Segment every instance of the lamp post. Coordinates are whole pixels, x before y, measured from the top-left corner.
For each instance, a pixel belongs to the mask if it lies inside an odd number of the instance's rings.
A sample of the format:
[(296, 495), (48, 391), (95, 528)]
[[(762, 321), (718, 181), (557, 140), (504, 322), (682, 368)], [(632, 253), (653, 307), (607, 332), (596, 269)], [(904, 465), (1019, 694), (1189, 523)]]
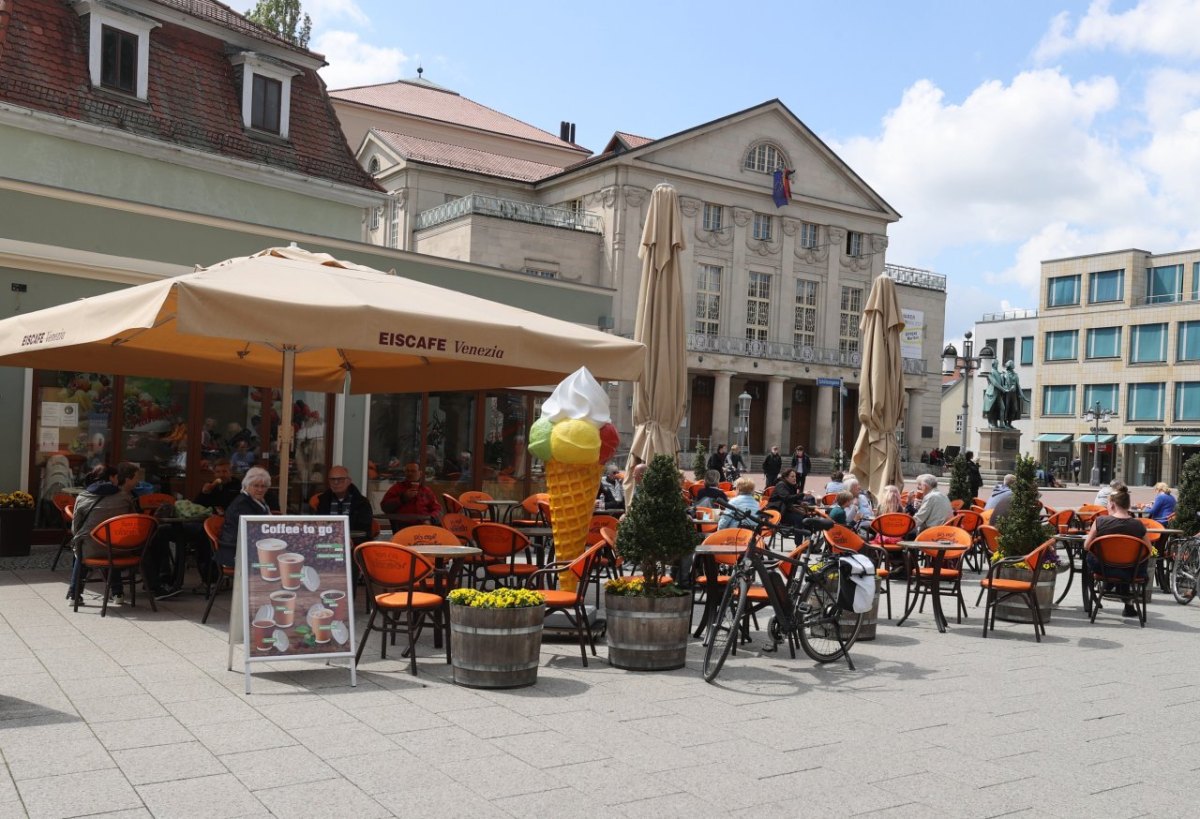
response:
[(986, 345), (981, 349), (979, 357), (973, 357), (973, 347), (972, 334), (969, 330), (964, 336), (963, 353), (960, 357), (953, 343), (947, 345), (943, 352), (943, 373), (947, 374), (958, 373), (963, 380), (963, 387), (961, 451), (965, 453), (968, 449), (969, 399), (971, 388), (971, 376), (980, 369), (990, 367), (995, 355), (991, 346)]
[(744, 453), (744, 457), (748, 457), (748, 442), (750, 406), (752, 401), (752, 397), (745, 389), (737, 397), (739, 413), (738, 441)]
[(1116, 418), (1116, 414), (1110, 409), (1102, 409), (1101, 401), (1096, 401), (1094, 405), (1086, 409), (1083, 417), (1091, 426), (1091, 430), (1093, 450), (1093, 461), (1090, 473), (1090, 486), (1100, 486), (1099, 445), (1098, 438), (1102, 425)]

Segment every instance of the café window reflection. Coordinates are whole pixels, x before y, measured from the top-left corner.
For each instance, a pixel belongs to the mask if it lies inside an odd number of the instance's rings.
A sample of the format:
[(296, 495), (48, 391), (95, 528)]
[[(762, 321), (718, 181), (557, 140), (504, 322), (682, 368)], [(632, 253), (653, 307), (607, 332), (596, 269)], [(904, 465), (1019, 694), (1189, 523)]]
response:
[(497, 392), (486, 394), (484, 410), (484, 429), (483, 460), (480, 467), (483, 478), (482, 489), (495, 497), (504, 498), (523, 498), (526, 463), (526, 437), (528, 426), (526, 406), (527, 396), (517, 393)]
[(122, 395), (122, 447), (118, 461), (131, 461), (140, 465), (144, 473), (143, 481), (157, 492), (185, 494), (185, 481), (188, 465), (188, 411), (190, 395), (190, 383), (157, 378), (125, 377)]
[(455, 496), (473, 488), (475, 477), (473, 469), (475, 457), (474, 449), (476, 393), (430, 393), (428, 397), (428, 417), (424, 442), (424, 465), (427, 484), (438, 494), (447, 493)]

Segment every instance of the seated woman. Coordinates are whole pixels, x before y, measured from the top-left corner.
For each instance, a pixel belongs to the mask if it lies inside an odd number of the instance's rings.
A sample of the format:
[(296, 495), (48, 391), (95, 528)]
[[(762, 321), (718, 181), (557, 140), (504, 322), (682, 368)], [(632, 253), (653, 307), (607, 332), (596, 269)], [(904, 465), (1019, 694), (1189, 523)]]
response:
[(1153, 486), (1156, 494), (1152, 504), (1142, 504), (1143, 515), (1166, 526), (1169, 518), (1175, 513), (1177, 502), (1168, 485), (1162, 481)]
[(698, 507), (716, 508), (716, 504), (711, 501), (718, 500), (723, 502), (728, 499), (725, 491), (718, 487), (722, 475), (716, 470), (706, 470), (704, 477), (705, 486), (696, 493), (694, 505)]
[[(1100, 569), (1100, 563), (1089, 550), (1092, 543), (1097, 537), (1114, 534), (1129, 535), (1144, 540), (1146, 536), (1146, 528), (1143, 523), (1130, 515), (1130, 496), (1127, 488), (1123, 487), (1111, 491), (1108, 500), (1108, 515), (1098, 515), (1093, 520), (1092, 526), (1084, 543), (1084, 549), (1089, 568), (1094, 571)], [(1137, 617), (1137, 611), (1129, 597), (1129, 585), (1117, 585), (1116, 592), (1125, 598), (1124, 617)], [(1145, 580), (1147, 565), (1143, 565), (1136, 579)]]
[(789, 526), (800, 526), (807, 515), (804, 507), (813, 505), (816, 501), (810, 496), (804, 495), (798, 485), (798, 472), (793, 468), (785, 468), (771, 495), (767, 508), (777, 510), (780, 514), (782, 523)]
[[(754, 495), (755, 485), (753, 479), (746, 477), (741, 477), (736, 480), (734, 485), (738, 494), (729, 500), (727, 505), (743, 512), (751, 513), (759, 511), (759, 504)], [(734, 528), (740, 526), (747, 528), (753, 528), (753, 523), (740, 523), (730, 511), (725, 511), (721, 514), (718, 524), (718, 529)]]
[(229, 505), (225, 510), (224, 523), (219, 534), (217, 559), (221, 565), (231, 567), (235, 565), (240, 524), (240, 518), (244, 515), (269, 515), (273, 511), (266, 499), (267, 492), (271, 485), (271, 477), (268, 471), (260, 467), (251, 467), (242, 479), (242, 491)]

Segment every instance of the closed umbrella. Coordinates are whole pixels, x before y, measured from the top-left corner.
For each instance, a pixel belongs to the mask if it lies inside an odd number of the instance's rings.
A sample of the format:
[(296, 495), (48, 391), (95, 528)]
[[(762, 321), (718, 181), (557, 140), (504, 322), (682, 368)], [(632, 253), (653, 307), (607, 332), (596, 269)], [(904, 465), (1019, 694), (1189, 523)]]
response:
[(72, 370), (80, 368), (123, 374), (282, 388), (280, 503), (285, 509), (293, 388), (332, 392), (348, 387), (356, 393), (438, 391), (552, 384), (584, 365), (602, 379), (633, 380), (641, 373), (645, 351), (641, 344), (553, 318), (292, 247), (267, 249), (252, 256), (229, 260), (189, 273), (0, 320), (0, 365)]
[(902, 312), (897, 298), (895, 284), (891, 278), (881, 275), (875, 281), (860, 321), (860, 335), (862, 343), (862, 376), (859, 391), (858, 416), (862, 426), (853, 452), (852, 467), (855, 475), (877, 498), (887, 484), (900, 484), (902, 477), (899, 448), (895, 436), (904, 408), (903, 372), (900, 351), (900, 338), (904, 325)]
[(683, 228), (677, 193), (670, 185), (660, 184), (653, 190), (639, 250), (642, 266), (634, 339), (647, 345), (646, 367), (635, 385), (632, 410), (635, 429), (626, 471), (626, 496), (632, 489), (632, 469), (639, 463), (648, 462), (657, 454), (677, 455), (677, 431), (684, 417), (687, 373), (683, 297), (679, 254), (684, 248)]

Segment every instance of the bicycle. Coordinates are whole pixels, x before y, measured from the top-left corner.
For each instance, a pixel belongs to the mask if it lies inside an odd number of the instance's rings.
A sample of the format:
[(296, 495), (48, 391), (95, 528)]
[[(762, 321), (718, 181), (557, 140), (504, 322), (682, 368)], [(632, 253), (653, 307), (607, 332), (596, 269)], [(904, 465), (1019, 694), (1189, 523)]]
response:
[[(753, 537), (733, 569), (720, 604), (708, 627), (702, 673), (705, 680), (711, 683), (719, 673), (731, 651), (735, 654), (739, 633), (743, 643), (749, 642), (748, 627), (745, 623), (752, 588), (764, 590), (757, 596), (759, 603), (764, 595), (773, 613), (766, 627), (770, 645), (764, 651), (776, 651), (780, 642), (786, 638), (791, 657), (795, 659), (797, 643), (812, 660), (823, 664), (845, 658), (850, 669), (855, 669), (849, 650), (857, 638), (864, 614), (843, 611), (838, 602), (841, 569), (823, 532), (835, 525), (825, 518), (806, 518), (799, 528), (770, 523), (765, 517), (717, 502), (739, 522), (754, 524)], [(781, 536), (810, 535), (811, 539), (805, 551), (797, 558), (776, 554), (758, 545), (763, 528), (770, 528)], [(754, 587), (753, 580), (761, 580), (761, 586)]]
[(1170, 590), (1177, 602), (1182, 605), (1187, 605), (1196, 595), (1198, 582), (1200, 582), (1200, 536), (1172, 543), (1173, 558), (1170, 576)]

